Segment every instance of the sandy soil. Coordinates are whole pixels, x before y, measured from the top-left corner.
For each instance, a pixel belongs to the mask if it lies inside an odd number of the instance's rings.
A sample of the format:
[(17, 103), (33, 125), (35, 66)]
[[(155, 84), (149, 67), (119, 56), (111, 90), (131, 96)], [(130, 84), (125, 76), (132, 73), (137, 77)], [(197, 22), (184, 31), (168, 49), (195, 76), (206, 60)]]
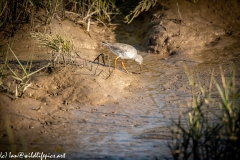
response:
[[(181, 112), (191, 107), (191, 96), (187, 77), (183, 70), (183, 66), (186, 65), (199, 75), (206, 88), (212, 69), (216, 69), (215, 75), (216, 79), (220, 80), (219, 65), (223, 66), (226, 77), (230, 76), (228, 68), (235, 64), (236, 72), (236, 87), (240, 89), (239, 72), (240, 48), (239, 44), (240, 40), (239, 19), (240, 13), (233, 9), (230, 17), (225, 15), (230, 11), (217, 5), (207, 6), (201, 1), (196, 5), (187, 1), (180, 1), (178, 10), (175, 3), (170, 2), (156, 7), (150, 11), (144, 13), (129, 25), (122, 24), (117, 18), (110, 27), (92, 25), (90, 29), (91, 38), (81, 26), (77, 25), (70, 20), (58, 21), (54, 19), (51, 25), (47, 27), (47, 32), (65, 34), (71, 38), (81, 58), (76, 57), (76, 63), (65, 67), (54, 68), (52, 72), (45, 70), (33, 76), (31, 80), (32, 86), (26, 90), (22, 98), (13, 100), (11, 95), (4, 93), (0, 93), (1, 120), (0, 125), (0, 151), (12, 151), (41, 152), (55, 154), (61, 154), (66, 153), (66, 159), (80, 158), (85, 159), (148, 159), (168, 157), (170, 156), (166, 143), (170, 136), (167, 127), (172, 119), (177, 118)], [(27, 25), (16, 32), (15, 36), (11, 39), (14, 43), (12, 48), (22, 62), (27, 60), (29, 53), (34, 53), (33, 60), (33, 70), (40, 68), (49, 62), (50, 57), (49, 50), (41, 46), (27, 34), (29, 30)], [(112, 60), (116, 57), (99, 43), (104, 40), (110, 42), (120, 42), (134, 45), (144, 58), (143, 70), (140, 75), (137, 63), (130, 61), (126, 61), (126, 67), (132, 74), (126, 74), (119, 62), (116, 70), (113, 73)], [(111, 63), (110, 67), (91, 62), (101, 53), (105, 53), (106, 61)], [(10, 65), (19, 70), (15, 59), (10, 57)], [(38, 26), (34, 29), (41, 31), (45, 30), (45, 26)], [(1, 53), (6, 53), (6, 44), (1, 47)], [(181, 21), (178, 20), (179, 10), (181, 14)], [(0, 62), (3, 63), (4, 54)]]

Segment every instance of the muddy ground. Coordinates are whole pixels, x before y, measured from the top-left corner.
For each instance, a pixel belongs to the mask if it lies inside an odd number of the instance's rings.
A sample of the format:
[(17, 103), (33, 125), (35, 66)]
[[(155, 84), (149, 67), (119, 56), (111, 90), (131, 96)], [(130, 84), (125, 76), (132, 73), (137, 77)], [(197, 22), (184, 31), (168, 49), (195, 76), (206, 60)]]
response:
[[(239, 3), (229, 8), (220, 3), (216, 5), (212, 2), (199, 1), (197, 5), (187, 1), (179, 1), (178, 6), (174, 1), (170, 1), (143, 13), (129, 25), (123, 24), (120, 19), (115, 19), (109, 27), (93, 24), (90, 29), (91, 38), (86, 32), (83, 26), (74, 23), (72, 15), (67, 15), (69, 19), (59, 22), (55, 18), (49, 26), (36, 25), (35, 31), (46, 31), (53, 34), (58, 32), (71, 38), (80, 57), (76, 57), (76, 63), (56, 68), (51, 71), (44, 70), (32, 77), (31, 81), (32, 85), (27, 89), (22, 98), (12, 99), (13, 95), (6, 93), (0, 93), (1, 120), (0, 125), (0, 151), (9, 151), (42, 152), (46, 154), (66, 154), (65, 159), (162, 159), (171, 156), (167, 145), (170, 135), (168, 128), (172, 119), (177, 119), (180, 113), (186, 111), (191, 105), (191, 94), (188, 79), (183, 69), (184, 64), (193, 70), (194, 74), (198, 74), (203, 85), (207, 88), (211, 72), (215, 68), (214, 77), (220, 81), (219, 65), (222, 65), (226, 77), (230, 77), (230, 67), (235, 66), (236, 72), (236, 88), (240, 88), (239, 77), (240, 43), (240, 20)], [(29, 53), (33, 53), (33, 71), (47, 64), (50, 58), (49, 49), (42, 46), (35, 40), (31, 39), (29, 35), (29, 26), (27, 25), (18, 30), (13, 38), (8, 40), (13, 42), (12, 49), (23, 63), (27, 61)], [(134, 45), (144, 59), (141, 75), (136, 61), (125, 60), (126, 67), (131, 74), (127, 74), (121, 67), (120, 60), (114, 72), (112, 60), (116, 57), (99, 43), (103, 41), (120, 42)], [(105, 54), (106, 65), (99, 65), (92, 61), (101, 53)], [(1, 52), (1, 65), (6, 54), (6, 44), (2, 43)], [(11, 56), (10, 65), (20, 71), (15, 59)]]

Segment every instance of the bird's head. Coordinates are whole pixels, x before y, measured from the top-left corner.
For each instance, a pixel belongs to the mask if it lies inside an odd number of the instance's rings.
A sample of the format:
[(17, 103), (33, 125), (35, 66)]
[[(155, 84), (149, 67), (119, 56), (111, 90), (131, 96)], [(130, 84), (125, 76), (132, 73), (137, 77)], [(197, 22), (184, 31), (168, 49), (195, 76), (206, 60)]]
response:
[(140, 71), (141, 73), (142, 67), (143, 57), (141, 55), (137, 55), (135, 58), (135, 61), (139, 63)]
[(137, 55), (135, 58), (135, 61), (139, 63), (139, 65), (142, 65), (143, 59), (141, 55)]

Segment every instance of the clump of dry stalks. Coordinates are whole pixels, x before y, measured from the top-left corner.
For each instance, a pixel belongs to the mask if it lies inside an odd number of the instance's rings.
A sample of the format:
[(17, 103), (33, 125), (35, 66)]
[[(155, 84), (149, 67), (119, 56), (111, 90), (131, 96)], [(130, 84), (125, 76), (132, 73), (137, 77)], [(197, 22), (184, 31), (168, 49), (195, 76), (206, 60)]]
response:
[(87, 25), (87, 30), (89, 31), (90, 24), (91, 20), (99, 22), (103, 24), (110, 22), (114, 16), (120, 14), (119, 10), (115, 5), (115, 0), (80, 0), (82, 1), (76, 0), (31, 0), (13, 1), (9, 1), (5, 0), (0, 2), (0, 28), (3, 28), (6, 33), (13, 35), (17, 27), (19, 27), (18, 24), (25, 23), (30, 23), (32, 28), (34, 28), (36, 17), (36, 12), (40, 10), (45, 11), (45, 15), (40, 18), (43, 24), (47, 25), (51, 23), (51, 21), (55, 18), (60, 21), (66, 18), (65, 13), (71, 13), (75, 15), (80, 18), (83, 23)]
[(87, 25), (87, 31), (91, 30), (90, 29), (90, 25), (91, 21), (95, 21), (100, 23), (104, 25), (107, 25), (104, 23), (110, 23), (114, 16), (115, 16), (121, 13), (120, 12), (119, 10), (115, 5), (115, 0), (85, 0), (79, 1), (71, 0), (66, 3), (66, 9), (69, 11), (66, 11), (66, 13), (76, 15), (78, 16), (79, 20), (77, 20), (77, 23), (83, 23), (86, 27)]
[(131, 13), (124, 18), (125, 23), (129, 23), (128, 24), (132, 22), (133, 19), (137, 17), (140, 13), (144, 11), (148, 11), (149, 9), (153, 7), (157, 4), (158, 0), (141, 0), (138, 5), (139, 6), (136, 6), (134, 10), (130, 12)]

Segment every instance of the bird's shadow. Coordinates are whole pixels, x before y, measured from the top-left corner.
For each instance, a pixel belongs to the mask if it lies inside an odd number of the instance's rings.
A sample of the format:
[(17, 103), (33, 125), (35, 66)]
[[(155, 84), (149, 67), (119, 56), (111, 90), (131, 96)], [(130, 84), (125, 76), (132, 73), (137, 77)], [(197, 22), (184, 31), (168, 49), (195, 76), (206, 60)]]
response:
[[(105, 59), (105, 55), (102, 53), (100, 54), (96, 57), (92, 63), (98, 64), (99, 65), (106, 66)], [(100, 57), (102, 57), (102, 60), (103, 64), (100, 64)], [(96, 61), (98, 62), (95, 62)]]

